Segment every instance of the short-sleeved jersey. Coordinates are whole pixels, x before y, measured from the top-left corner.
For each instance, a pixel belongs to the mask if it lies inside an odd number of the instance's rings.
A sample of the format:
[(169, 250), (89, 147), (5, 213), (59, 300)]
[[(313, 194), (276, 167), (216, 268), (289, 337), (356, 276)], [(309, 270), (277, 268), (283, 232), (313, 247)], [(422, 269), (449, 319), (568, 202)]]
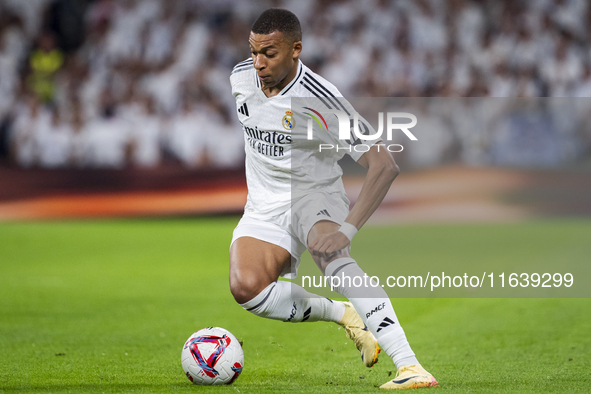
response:
[[(287, 212), (292, 204), (304, 195), (318, 191), (327, 193), (340, 192), (345, 200), (346, 198), (341, 178), (342, 171), (337, 161), (347, 154), (357, 161), (365, 152), (348, 151), (349, 143), (338, 139), (338, 121), (336, 115), (325, 117), (330, 133), (317, 133), (311, 141), (307, 138), (305, 127), (294, 127), (294, 122), (303, 122), (295, 114), (292, 107), (292, 98), (311, 98), (321, 103), (327, 109), (344, 110), (351, 113), (353, 109), (333, 85), (312, 71), (299, 60), (296, 77), (277, 96), (267, 97), (261, 89), (261, 84), (251, 59), (247, 59), (234, 67), (230, 77), (232, 92), (236, 100), (238, 116), (244, 132), (248, 194), (245, 212), (251, 216), (266, 219)], [(319, 143), (328, 143), (344, 149), (318, 150)]]

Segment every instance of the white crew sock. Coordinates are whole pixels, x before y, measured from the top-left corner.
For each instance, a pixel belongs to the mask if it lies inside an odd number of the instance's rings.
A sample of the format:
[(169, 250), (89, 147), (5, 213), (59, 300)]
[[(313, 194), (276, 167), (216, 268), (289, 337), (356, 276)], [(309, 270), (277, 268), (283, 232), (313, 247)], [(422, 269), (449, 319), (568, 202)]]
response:
[(366, 275), (351, 257), (336, 259), (326, 267), (325, 273), (329, 280), (335, 287), (336, 291), (349, 299), (369, 329), (373, 333), (381, 347), (393, 360), (397, 368), (406, 365), (419, 364), (407, 340), (404, 331), (400, 325), (389, 298), (383, 288), (373, 281)]
[(282, 281), (278, 281), (269, 285), (253, 299), (240, 306), (258, 316), (288, 322), (305, 322), (325, 321), (338, 323), (342, 318), (346, 309), (342, 302), (328, 299), (308, 292), (301, 287), (290, 282)]

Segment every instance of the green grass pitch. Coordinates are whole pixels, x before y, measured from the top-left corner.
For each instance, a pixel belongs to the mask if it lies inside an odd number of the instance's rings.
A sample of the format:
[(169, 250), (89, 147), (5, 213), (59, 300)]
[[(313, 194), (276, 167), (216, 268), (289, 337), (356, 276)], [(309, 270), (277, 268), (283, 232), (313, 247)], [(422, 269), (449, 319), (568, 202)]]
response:
[[(245, 311), (233, 301), (228, 284), (228, 246), (237, 218), (166, 220), (119, 220), (0, 224), (0, 392), (13, 393), (38, 392), (63, 393), (94, 392), (227, 392), (246, 393), (285, 392), (378, 393), (377, 387), (392, 377), (396, 370), (384, 352), (376, 367), (365, 369), (354, 346), (336, 324), (318, 323), (293, 324), (264, 320)], [(589, 392), (591, 381), (591, 301), (587, 299), (394, 299), (395, 310), (421, 363), (436, 376), (442, 386), (434, 392)], [(417, 237), (429, 238), (432, 233), (447, 234), (476, 249), (480, 239), (508, 231), (523, 234), (523, 242), (536, 243), (541, 234), (560, 226), (563, 236), (544, 253), (591, 255), (591, 221), (553, 221), (518, 224), (399, 226), (398, 253), (412, 257)], [(192, 385), (183, 374), (180, 363), (181, 347), (193, 331), (214, 324), (228, 329), (244, 342), (245, 368), (239, 379), (232, 386), (200, 387)], [(439, 259), (437, 240), (427, 249), (420, 249), (420, 259)], [(379, 229), (369, 227), (359, 234), (368, 234)]]

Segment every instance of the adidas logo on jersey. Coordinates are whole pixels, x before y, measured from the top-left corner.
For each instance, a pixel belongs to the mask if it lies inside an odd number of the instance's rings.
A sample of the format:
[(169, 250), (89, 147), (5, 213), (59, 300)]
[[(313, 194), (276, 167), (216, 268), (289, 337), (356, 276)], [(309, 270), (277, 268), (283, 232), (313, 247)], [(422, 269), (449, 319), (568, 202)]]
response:
[(238, 110), (238, 112), (246, 116), (249, 116), (248, 108), (246, 103), (244, 103)]
[(390, 319), (391, 318), (385, 317), (381, 323), (379, 325), (379, 329), (378, 327), (377, 332), (379, 332), (383, 329), (391, 325), (392, 325), (396, 323)]
[(317, 213), (317, 216), (321, 215), (325, 215), (329, 217), (331, 217), (331, 216), (326, 209), (325, 209), (321, 210), (321, 211)]

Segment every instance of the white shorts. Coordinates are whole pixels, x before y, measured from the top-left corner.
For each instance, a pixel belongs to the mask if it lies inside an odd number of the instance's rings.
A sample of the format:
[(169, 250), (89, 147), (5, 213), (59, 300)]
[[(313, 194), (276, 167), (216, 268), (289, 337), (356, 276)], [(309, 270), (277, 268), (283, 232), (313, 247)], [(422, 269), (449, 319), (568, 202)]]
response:
[(307, 238), (310, 230), (318, 221), (327, 220), (342, 225), (349, 213), (349, 200), (341, 193), (313, 193), (301, 199), (293, 205), (289, 211), (277, 216), (263, 219), (250, 216), (248, 212), (244, 214), (233, 233), (232, 243), (240, 237), (252, 237), (282, 247), (290, 253), (292, 258), (291, 267), (282, 272), (281, 276), (290, 279), (297, 278), (297, 271), (303, 254), (307, 248)]

